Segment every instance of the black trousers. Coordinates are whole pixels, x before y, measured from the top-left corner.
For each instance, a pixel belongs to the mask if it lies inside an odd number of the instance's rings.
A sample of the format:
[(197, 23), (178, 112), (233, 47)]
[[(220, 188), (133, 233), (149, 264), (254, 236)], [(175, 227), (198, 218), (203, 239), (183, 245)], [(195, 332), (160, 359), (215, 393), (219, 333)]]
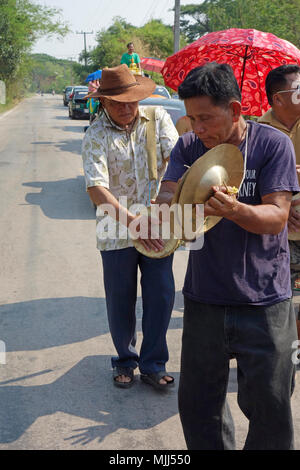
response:
[(237, 362), (238, 404), (249, 421), (249, 427), (244, 449), (261, 450), (287, 450), (293, 448), (293, 426), (290, 400), (293, 387), (295, 368), (292, 358), (293, 352), (292, 346), (297, 337), (295, 316), (291, 299), (267, 307), (255, 306), (223, 306), (202, 304), (185, 298), (185, 303), (180, 382), (179, 387), (179, 411), (188, 450), (229, 450), (235, 448), (234, 425), (226, 399), (230, 359), (234, 357)]

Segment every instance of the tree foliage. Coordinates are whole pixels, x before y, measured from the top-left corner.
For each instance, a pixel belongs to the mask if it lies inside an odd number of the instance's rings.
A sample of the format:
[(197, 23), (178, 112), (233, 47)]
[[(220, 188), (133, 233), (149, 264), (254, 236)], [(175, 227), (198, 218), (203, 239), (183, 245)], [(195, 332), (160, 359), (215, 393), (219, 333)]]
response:
[[(133, 42), (137, 53), (142, 57), (154, 57), (164, 59), (173, 53), (173, 32), (172, 27), (166, 25), (160, 20), (153, 19), (141, 27), (136, 27), (128, 23), (120, 17), (116, 17), (110, 27), (106, 29), (102, 29), (97, 36), (97, 45), (95, 49), (90, 52), (91, 61), (95, 69), (102, 68), (106, 66), (110, 67), (119, 65), (122, 54), (127, 51), (126, 46), (128, 42)], [(186, 41), (182, 37), (180, 45), (185, 46)]]
[(181, 6), (180, 15), (180, 25), (181, 33), (185, 35), (189, 43), (194, 41), (203, 35), (207, 33), (212, 31), (211, 26), (211, 20), (208, 14), (208, 9), (211, 3), (209, 0), (205, 0), (201, 5), (190, 4)]
[(119, 64), (121, 55), (126, 49), (126, 44), (133, 40), (134, 34), (136, 28), (119, 17), (115, 17), (113, 23), (109, 28), (105, 29), (104, 28), (99, 31), (96, 38), (97, 45), (90, 53), (91, 61), (95, 70), (106, 66), (111, 67), (115, 66)]
[(0, 70), (0, 78), (6, 82), (8, 93), (11, 89), (11, 84), (14, 80), (14, 85), (25, 80), (30, 68), (29, 54), (32, 46), (36, 40), (43, 36), (50, 37), (54, 35), (62, 38), (69, 30), (67, 25), (59, 18), (60, 10), (39, 5), (33, 3), (29, 0), (0, 0)]
[(205, 0), (199, 5), (186, 5), (181, 7), (181, 29), (191, 43), (207, 32), (216, 31), (231, 28), (252, 28), (263, 31), (272, 33), (279, 37), (290, 41), (298, 47), (300, 47), (300, 0)]
[[(62, 93), (62, 90), (67, 86), (80, 84), (81, 80), (77, 73), (75, 73), (74, 68), (75, 65), (79, 65), (72, 61), (68, 60), (60, 59), (44, 54), (32, 54), (30, 57), (30, 76), (29, 74), (30, 82), (29, 91), (35, 92), (40, 90), (46, 92), (50, 92), (54, 89), (56, 93)], [(84, 77), (86, 79), (86, 72)]]

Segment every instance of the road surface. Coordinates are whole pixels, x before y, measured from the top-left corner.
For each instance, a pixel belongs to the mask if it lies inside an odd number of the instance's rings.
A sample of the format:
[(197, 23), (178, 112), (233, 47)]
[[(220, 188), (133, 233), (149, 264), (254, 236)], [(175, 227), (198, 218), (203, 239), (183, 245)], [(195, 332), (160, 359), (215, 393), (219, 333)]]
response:
[[(60, 96), (43, 95), (27, 99), (11, 112), (0, 117), (0, 206), (1, 210), (0, 241), (1, 271), (0, 314), (0, 345), (7, 347), (0, 355), (0, 449), (53, 449), (146, 450), (186, 450), (177, 409), (177, 386), (167, 394), (161, 394), (139, 381), (129, 390), (116, 389), (111, 382), (110, 357), (115, 353), (108, 330), (100, 258), (96, 248), (94, 210), (85, 191), (80, 152), (84, 126), (88, 121), (71, 121)], [(168, 368), (178, 385), (183, 304), (181, 291), (187, 260), (187, 251), (178, 250), (174, 259), (174, 271), (176, 282), (176, 300), (168, 334), (170, 357)], [(236, 365), (232, 361), (228, 397), (236, 427), (237, 448), (241, 450), (247, 431), (248, 422), (239, 409), (236, 400)], [(300, 398), (299, 384), (293, 397), (296, 448), (300, 450)], [(139, 296), (138, 303), (138, 346), (141, 338), (141, 300)]]

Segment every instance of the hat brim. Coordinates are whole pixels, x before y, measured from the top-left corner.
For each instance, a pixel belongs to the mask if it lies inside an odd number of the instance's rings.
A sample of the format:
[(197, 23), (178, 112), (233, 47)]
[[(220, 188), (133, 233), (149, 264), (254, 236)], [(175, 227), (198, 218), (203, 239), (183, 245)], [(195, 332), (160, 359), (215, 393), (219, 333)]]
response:
[(95, 92), (86, 96), (94, 98), (98, 98), (102, 97), (110, 99), (114, 101), (125, 102), (133, 102), (142, 100), (148, 97), (152, 94), (156, 87), (156, 85), (154, 81), (146, 77), (140, 76), (135, 76), (137, 84), (129, 88), (123, 89), (120, 93), (116, 93), (112, 94), (104, 91), (99, 91), (99, 89)]
[(92, 92), (90, 92), (90, 93), (84, 96), (83, 99), (88, 99), (92, 97)]

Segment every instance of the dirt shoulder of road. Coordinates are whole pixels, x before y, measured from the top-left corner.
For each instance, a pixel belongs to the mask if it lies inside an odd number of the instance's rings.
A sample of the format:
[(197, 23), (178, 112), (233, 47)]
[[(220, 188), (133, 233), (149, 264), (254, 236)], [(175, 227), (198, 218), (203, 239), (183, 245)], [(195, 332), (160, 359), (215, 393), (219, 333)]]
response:
[(2, 104), (0, 104), (0, 116), (13, 109), (26, 99), (27, 99), (32, 97), (36, 95), (33, 93), (28, 93), (30, 94), (26, 94), (24, 97), (11, 101), (4, 105)]
[(12, 109), (16, 106), (21, 102), (21, 100), (16, 102), (6, 104), (4, 105), (0, 104), (0, 115), (1, 115)]

